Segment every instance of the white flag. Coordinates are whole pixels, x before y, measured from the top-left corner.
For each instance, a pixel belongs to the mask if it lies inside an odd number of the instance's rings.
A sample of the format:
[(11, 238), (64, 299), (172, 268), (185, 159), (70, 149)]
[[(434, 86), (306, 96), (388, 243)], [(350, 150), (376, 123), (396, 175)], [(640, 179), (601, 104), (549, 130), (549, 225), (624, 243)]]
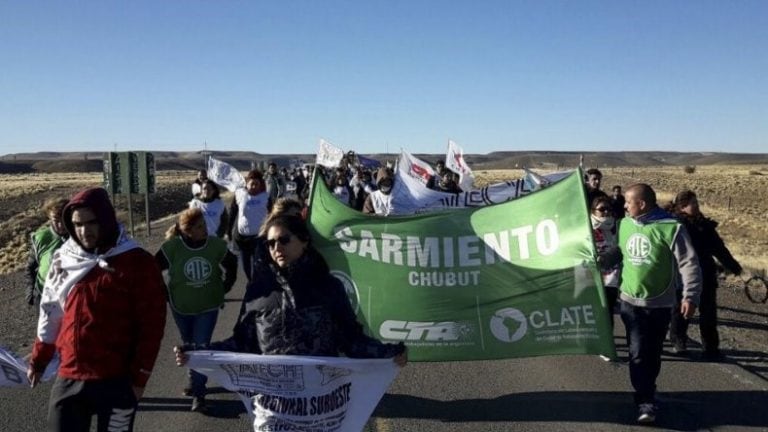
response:
[(232, 192), (239, 188), (245, 188), (245, 180), (238, 170), (229, 164), (209, 156), (207, 167), (207, 174), (209, 179), (219, 185), (224, 187)]
[(330, 168), (335, 168), (339, 166), (340, 162), (344, 155), (344, 151), (325, 140), (321, 138), (316, 160), (316, 164)]
[(470, 168), (465, 161), (463, 149), (450, 139), (446, 156), (445, 167), (459, 175), (459, 185), (462, 190), (467, 191), (472, 189), (474, 181), (474, 176)]
[[(28, 362), (21, 358), (15, 354), (0, 347), (0, 387), (14, 387), (29, 386), (30, 384), (26, 374)], [(41, 379), (43, 381), (48, 381), (56, 375), (59, 363), (58, 355), (48, 365)]]
[(215, 351), (194, 351), (189, 353), (188, 367), (207, 376), (229, 390), (238, 393), (252, 418), (254, 431), (303, 431), (332, 432), (361, 431), (381, 398), (400, 370), (391, 359), (358, 359), (323, 357), (244, 354), (239, 353)]
[(401, 150), (401, 155), (398, 161), (398, 170), (400, 174), (408, 176), (418, 181), (424, 185), (427, 184), (431, 177), (435, 175), (435, 172), (429, 163), (417, 158), (405, 150)]
[(415, 214), (454, 208), (486, 206), (519, 198), (543, 187), (565, 178), (570, 172), (562, 172), (541, 176), (527, 169), (525, 177), (494, 184), (478, 189), (466, 189), (459, 193), (448, 193), (427, 188), (423, 181), (424, 176), (420, 175), (424, 166), (429, 167), (427, 163), (403, 150), (399, 159), (392, 195), (393, 208), (397, 211), (391, 215)]

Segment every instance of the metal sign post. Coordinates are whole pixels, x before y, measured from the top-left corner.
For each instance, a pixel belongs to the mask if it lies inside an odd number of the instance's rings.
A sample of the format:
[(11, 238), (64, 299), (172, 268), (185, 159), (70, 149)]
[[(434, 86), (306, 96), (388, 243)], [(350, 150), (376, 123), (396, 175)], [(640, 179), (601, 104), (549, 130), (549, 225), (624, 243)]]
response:
[(149, 194), (155, 192), (155, 165), (153, 153), (143, 152), (110, 152), (104, 154), (104, 187), (112, 195), (113, 201), (117, 202), (117, 195), (125, 195), (127, 202), (128, 218), (131, 235), (135, 237), (135, 230), (132, 212), (132, 194), (143, 193), (145, 200), (145, 216), (147, 228), (147, 236), (151, 235), (149, 211)]

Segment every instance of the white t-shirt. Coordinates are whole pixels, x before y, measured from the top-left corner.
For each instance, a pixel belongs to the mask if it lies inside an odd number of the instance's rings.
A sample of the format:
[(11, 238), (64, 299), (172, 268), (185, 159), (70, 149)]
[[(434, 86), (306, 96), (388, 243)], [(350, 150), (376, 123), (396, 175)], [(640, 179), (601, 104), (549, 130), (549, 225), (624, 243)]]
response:
[(244, 189), (237, 189), (235, 192), (235, 199), (238, 206), (237, 227), (238, 233), (243, 236), (253, 236), (258, 235), (259, 230), (268, 213), (267, 207), (269, 196), (265, 191), (256, 195), (251, 195)]
[(216, 236), (220, 226), (222, 215), (225, 210), (225, 205), (220, 198), (210, 202), (204, 202), (198, 199), (193, 199), (189, 204), (189, 208), (200, 208), (203, 214), (209, 236)]

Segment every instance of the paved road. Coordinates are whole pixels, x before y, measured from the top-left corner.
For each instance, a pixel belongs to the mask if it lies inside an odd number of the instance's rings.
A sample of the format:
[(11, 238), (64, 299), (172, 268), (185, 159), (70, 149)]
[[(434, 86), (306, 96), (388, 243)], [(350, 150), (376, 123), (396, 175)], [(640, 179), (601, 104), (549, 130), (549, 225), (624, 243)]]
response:
[[(635, 412), (631, 402), (626, 363), (605, 363), (596, 357), (560, 356), (497, 361), (432, 363), (410, 363), (401, 373), (381, 402), (366, 428), (368, 432), (437, 431), (604, 431), (649, 430), (634, 425)], [(659, 383), (663, 408), (660, 418), (659, 430), (768, 430), (768, 382), (735, 363), (703, 363), (666, 357)], [(249, 431), (247, 416), (239, 400), (214, 384), (209, 398), (212, 412), (207, 416), (189, 412), (190, 399), (180, 395), (186, 371), (173, 365), (171, 347), (178, 342), (177, 331), (169, 319), (161, 353), (138, 414), (136, 431)], [(47, 400), (50, 384), (44, 384), (34, 389), (0, 389), (0, 432), (36, 432), (44, 430)], [(242, 279), (233, 290), (219, 321), (214, 339), (226, 338), (232, 326), (244, 288)], [(620, 349), (620, 356), (626, 357), (626, 352)]]

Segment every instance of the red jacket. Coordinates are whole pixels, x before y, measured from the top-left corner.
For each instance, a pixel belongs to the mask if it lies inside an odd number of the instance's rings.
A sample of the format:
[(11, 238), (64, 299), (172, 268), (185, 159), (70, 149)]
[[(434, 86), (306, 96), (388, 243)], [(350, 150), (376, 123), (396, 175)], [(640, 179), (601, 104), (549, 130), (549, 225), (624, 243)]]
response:
[(36, 339), (31, 362), (36, 371), (43, 371), (57, 349), (60, 353), (61, 361), (58, 374), (62, 377), (81, 380), (99, 379), (129, 376), (135, 386), (144, 387), (153, 368), (163, 335), (166, 315), (165, 290), (160, 271), (151, 255), (142, 249), (134, 249), (106, 260), (113, 272), (97, 266), (75, 285), (65, 304), (61, 327), (55, 346)]
[[(43, 371), (57, 350), (60, 354), (59, 377), (86, 380), (128, 377), (134, 386), (145, 387), (158, 353), (164, 330), (166, 315), (166, 295), (161, 273), (152, 255), (140, 248), (135, 248), (107, 258), (107, 269), (96, 265), (71, 287), (65, 303), (55, 344), (45, 343), (38, 337), (33, 348), (31, 364), (35, 371)], [(91, 208), (97, 216), (106, 248), (116, 244), (119, 231), (113, 208), (105, 191), (99, 188), (86, 190), (74, 196), (63, 212), (64, 223), (77, 242), (72, 224), (72, 210), (79, 206)]]

